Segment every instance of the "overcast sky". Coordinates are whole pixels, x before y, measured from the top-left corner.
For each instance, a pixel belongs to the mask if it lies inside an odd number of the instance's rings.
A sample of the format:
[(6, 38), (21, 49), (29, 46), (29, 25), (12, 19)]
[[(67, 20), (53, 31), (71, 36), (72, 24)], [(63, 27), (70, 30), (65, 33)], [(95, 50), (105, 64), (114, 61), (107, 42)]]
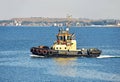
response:
[(66, 14), (70, 14), (74, 17), (81, 18), (100, 19), (120, 19), (120, 0), (0, 0), (0, 19), (9, 19), (17, 17), (55, 17), (66, 17)]

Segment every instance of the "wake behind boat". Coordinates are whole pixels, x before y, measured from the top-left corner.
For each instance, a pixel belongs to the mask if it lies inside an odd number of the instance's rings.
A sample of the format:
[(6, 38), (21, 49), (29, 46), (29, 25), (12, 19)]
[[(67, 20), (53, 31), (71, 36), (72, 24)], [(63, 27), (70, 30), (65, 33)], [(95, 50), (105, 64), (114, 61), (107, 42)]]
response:
[(96, 58), (120, 58), (120, 56), (116, 56), (106, 55), (101, 55), (98, 57)]

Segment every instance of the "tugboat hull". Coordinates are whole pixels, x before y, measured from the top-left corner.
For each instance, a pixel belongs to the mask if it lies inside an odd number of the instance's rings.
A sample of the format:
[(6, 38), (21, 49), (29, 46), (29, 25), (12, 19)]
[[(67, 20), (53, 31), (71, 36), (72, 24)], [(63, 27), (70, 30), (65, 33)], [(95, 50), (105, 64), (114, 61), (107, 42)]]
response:
[(87, 49), (81, 49), (73, 51), (65, 50), (55, 50), (47, 48), (44, 48), (35, 47), (31, 48), (31, 51), (33, 55), (31, 56), (34, 57), (47, 57), (45, 58), (54, 57), (98, 57), (101, 53), (101, 51), (95, 48)]

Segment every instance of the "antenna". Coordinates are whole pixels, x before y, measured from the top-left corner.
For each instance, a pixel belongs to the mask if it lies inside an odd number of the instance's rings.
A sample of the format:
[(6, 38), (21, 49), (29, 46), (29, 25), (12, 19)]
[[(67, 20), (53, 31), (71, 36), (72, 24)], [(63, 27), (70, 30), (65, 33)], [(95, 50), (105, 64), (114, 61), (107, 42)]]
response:
[(67, 14), (67, 19), (68, 23), (67, 21), (67, 27), (71, 27), (70, 26), (72, 20), (70, 19), (72, 19), (72, 15)]
[(69, 31), (70, 26), (71, 22), (72, 15), (67, 14), (66, 18), (67, 16), (67, 20), (66, 27), (67, 25), (66, 30), (67, 31)]

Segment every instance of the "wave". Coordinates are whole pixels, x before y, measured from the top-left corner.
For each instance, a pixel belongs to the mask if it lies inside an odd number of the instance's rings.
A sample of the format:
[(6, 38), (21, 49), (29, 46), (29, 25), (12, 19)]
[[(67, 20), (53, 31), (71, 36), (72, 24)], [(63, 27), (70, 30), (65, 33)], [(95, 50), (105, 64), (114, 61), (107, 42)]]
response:
[(33, 58), (44, 58), (44, 56), (33, 55), (29, 55)]
[(120, 56), (116, 56), (108, 55), (102, 55), (96, 58), (120, 58)]

